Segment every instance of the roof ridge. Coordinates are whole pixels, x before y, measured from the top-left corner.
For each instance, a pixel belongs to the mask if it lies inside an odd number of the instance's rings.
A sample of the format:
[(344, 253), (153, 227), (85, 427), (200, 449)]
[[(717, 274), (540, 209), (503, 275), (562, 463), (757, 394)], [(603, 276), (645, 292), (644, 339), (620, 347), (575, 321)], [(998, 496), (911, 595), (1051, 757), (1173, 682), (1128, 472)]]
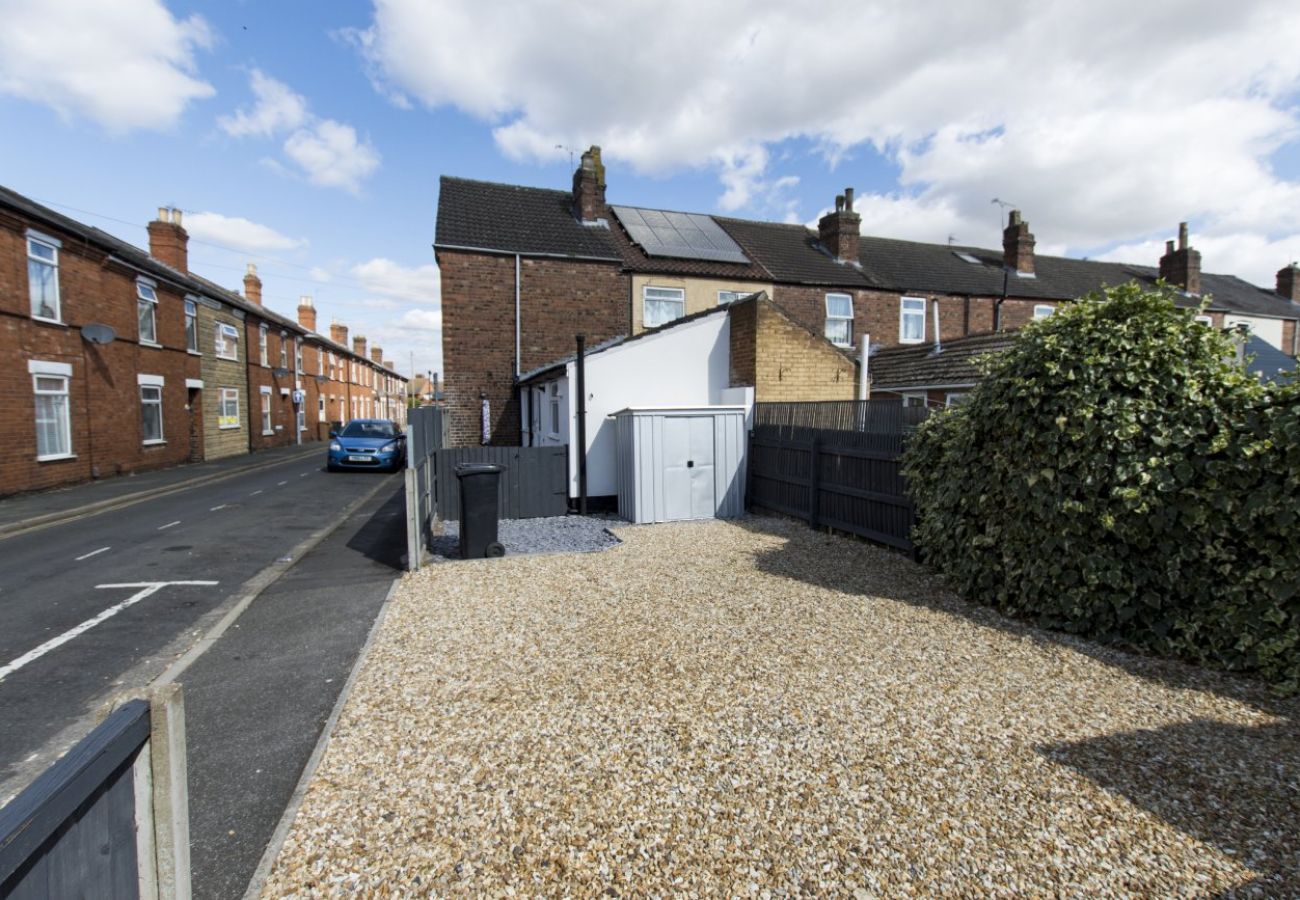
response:
[(491, 181), (443, 174), (439, 177), (441, 182), (452, 182), (501, 188), (507, 188), (515, 190), (521, 190), (543, 192), (562, 195), (570, 195), (571, 191), (560, 189)]

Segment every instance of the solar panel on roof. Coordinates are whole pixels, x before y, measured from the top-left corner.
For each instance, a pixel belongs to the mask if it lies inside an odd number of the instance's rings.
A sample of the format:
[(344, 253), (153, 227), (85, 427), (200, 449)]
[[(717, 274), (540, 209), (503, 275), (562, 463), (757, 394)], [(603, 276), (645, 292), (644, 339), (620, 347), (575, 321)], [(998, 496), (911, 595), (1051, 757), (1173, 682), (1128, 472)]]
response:
[(701, 214), (673, 212), (613, 205), (613, 210), (633, 241), (649, 256), (680, 258), (748, 264), (749, 260), (739, 246), (711, 217)]

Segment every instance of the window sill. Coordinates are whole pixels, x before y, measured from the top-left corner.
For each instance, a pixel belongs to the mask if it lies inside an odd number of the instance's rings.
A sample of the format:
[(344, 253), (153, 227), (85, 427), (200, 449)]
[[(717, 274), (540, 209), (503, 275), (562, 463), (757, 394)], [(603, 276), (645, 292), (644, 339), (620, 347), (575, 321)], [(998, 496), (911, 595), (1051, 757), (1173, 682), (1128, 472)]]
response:
[(273, 430), (262, 430), (261, 435), (265, 437), (268, 436), (273, 436), (277, 433)]
[(196, 350), (190, 349), (187, 348), (187, 354), (197, 357), (202, 357), (202, 353)]
[(235, 425), (230, 425), (218, 426), (218, 430), (239, 430), (242, 426), (237, 424)]
[(138, 341), (139, 346), (157, 349), (163, 349), (163, 345), (155, 341), (150, 341), (142, 339)]
[(907, 345), (915, 345), (927, 343), (924, 338), (918, 339), (905, 339), (900, 337), (899, 343)]
[(66, 328), (68, 325), (60, 320), (56, 319), (52, 319), (40, 316), (32, 315), (31, 320), (47, 324), (58, 325)]
[(69, 453), (70, 454), (64, 454), (41, 456), (36, 457), (38, 462), (50, 462), (76, 459), (78, 455)]
[(142, 441), (142, 446), (165, 446), (168, 442), (164, 439), (156, 439), (154, 440), (148, 440)]
[(215, 358), (219, 360), (228, 361), (239, 362), (239, 358), (236, 356), (226, 356), (217, 354)]

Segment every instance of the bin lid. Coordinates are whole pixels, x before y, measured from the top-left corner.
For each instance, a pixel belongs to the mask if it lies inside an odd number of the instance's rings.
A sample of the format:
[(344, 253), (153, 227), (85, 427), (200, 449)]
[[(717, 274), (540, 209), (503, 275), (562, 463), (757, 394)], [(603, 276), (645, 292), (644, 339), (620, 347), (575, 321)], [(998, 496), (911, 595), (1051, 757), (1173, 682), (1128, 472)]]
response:
[(454, 471), (457, 477), (465, 477), (486, 474), (493, 474), (502, 472), (505, 468), (504, 466), (495, 464), (483, 464), (465, 463), (454, 466)]

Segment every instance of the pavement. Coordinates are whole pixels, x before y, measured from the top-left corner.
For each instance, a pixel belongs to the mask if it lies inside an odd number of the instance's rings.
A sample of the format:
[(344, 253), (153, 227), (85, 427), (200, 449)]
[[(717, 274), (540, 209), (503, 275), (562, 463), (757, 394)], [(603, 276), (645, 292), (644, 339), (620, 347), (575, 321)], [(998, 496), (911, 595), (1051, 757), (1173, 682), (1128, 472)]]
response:
[(121, 506), (239, 474), (281, 464), (292, 459), (324, 457), (325, 449), (321, 442), (305, 444), (228, 457), (222, 459), (102, 479), (45, 491), (15, 495), (0, 499), (0, 539), (12, 534)]
[(400, 576), (405, 545), (404, 500), (400, 479), (392, 479), (330, 535), (255, 599), (224, 634), (178, 677), (185, 692), (191, 819), (191, 856), (193, 896), (206, 899), (241, 898), (276, 828), (395, 578)]

